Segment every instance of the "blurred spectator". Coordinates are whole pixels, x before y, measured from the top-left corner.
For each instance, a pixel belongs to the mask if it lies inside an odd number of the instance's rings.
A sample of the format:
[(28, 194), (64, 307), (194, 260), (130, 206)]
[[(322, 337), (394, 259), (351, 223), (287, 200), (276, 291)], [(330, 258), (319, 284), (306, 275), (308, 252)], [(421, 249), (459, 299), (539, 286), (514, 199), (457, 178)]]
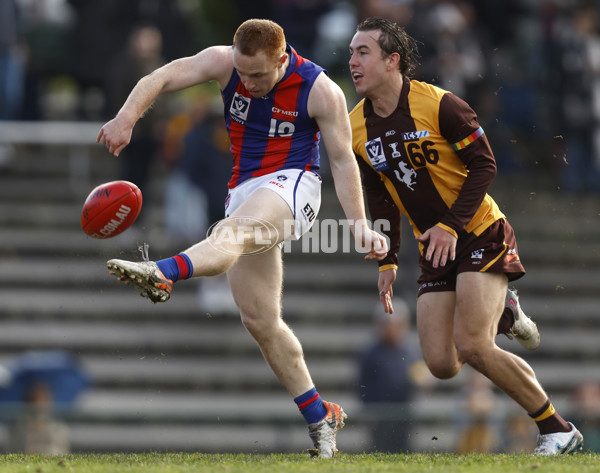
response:
[(286, 35), (286, 39), (302, 57), (314, 57), (314, 50), (316, 43), (318, 31), (318, 23), (320, 18), (331, 10), (333, 2), (332, 0), (271, 0), (271, 14), (270, 19), (278, 23), (284, 30)]
[[(103, 104), (106, 71), (127, 42), (128, 35), (133, 25), (138, 21), (137, 2), (129, 0), (125, 2), (118, 0), (104, 0), (100, 2), (84, 0), (67, 0), (73, 11), (75, 20), (71, 29), (70, 47), (72, 54), (70, 69), (79, 88), (80, 96), (80, 117), (86, 119), (101, 119), (92, 115), (98, 111), (102, 112)], [(101, 102), (91, 108), (87, 102), (91, 99)]]
[(169, 0), (156, 0), (152, 1), (142, 0), (137, 0), (133, 2), (138, 4), (137, 22), (145, 22), (154, 25), (161, 33), (163, 40), (163, 45), (162, 52), (166, 62), (185, 56), (194, 54), (198, 51), (194, 44), (193, 35), (190, 26), (185, 14), (182, 10), (182, 6), (185, 2)]
[(359, 12), (359, 22), (370, 17), (383, 17), (395, 22), (401, 26), (406, 27), (412, 18), (413, 12), (413, 7), (415, 3), (422, 3), (414, 0), (366, 0), (359, 2), (360, 7)]
[(373, 446), (370, 450), (384, 452), (405, 452), (409, 450), (409, 428), (411, 416), (411, 403), (417, 390), (430, 384), (433, 379), (421, 358), (418, 347), (409, 339), (410, 311), (403, 299), (394, 299), (394, 314), (386, 314), (379, 303), (375, 309), (376, 329), (376, 341), (360, 354), (358, 361), (359, 368), (358, 385), (360, 399), (364, 403), (368, 417), (373, 419), (371, 425)]
[[(222, 113), (219, 98), (217, 103), (200, 89), (194, 89), (190, 97), (184, 92), (178, 96), (187, 104), (183, 113), (174, 115), (167, 123), (164, 142), (164, 156), (171, 171), (166, 181), (165, 204), (165, 222), (167, 234), (174, 247), (184, 246), (203, 238), (211, 225), (224, 218), (224, 206), (227, 195), (227, 183), (231, 174), (231, 155), (229, 151), (230, 142), (226, 131), (222, 126)], [(223, 313), (238, 313), (225, 274), (215, 277), (198, 280), (199, 288), (199, 303), (202, 309), (214, 314)]]
[(584, 450), (593, 452), (600, 453), (600, 384), (596, 381), (589, 381), (579, 384), (572, 394), (572, 402), (575, 409), (573, 422), (577, 422), (578, 427), (585, 438)]
[(0, 413), (4, 416), (8, 426), (8, 452), (20, 452), (28, 454), (56, 455), (68, 453), (70, 445), (68, 427), (64, 422), (59, 419), (59, 415), (69, 411), (76, 399), (90, 385), (90, 379), (83, 369), (78, 358), (67, 351), (59, 350), (28, 351), (11, 359), (0, 365)]
[(72, 49), (74, 43), (69, 40), (74, 18), (70, 7), (66, 0), (18, 0), (22, 21), (23, 41), (26, 60), (25, 87), (21, 116), (23, 120), (60, 119), (74, 119), (78, 106), (77, 85), (72, 76), (74, 65), (78, 63), (73, 60)]
[(514, 454), (532, 453), (536, 446), (535, 440), (538, 433), (537, 427), (531, 422), (531, 418), (522, 412), (515, 412), (507, 415), (503, 427), (503, 439), (501, 449), (503, 453)]
[[(189, 24), (180, 7), (181, 2), (169, 0), (128, 0), (124, 2), (120, 0), (89, 1), (85, 0), (66, 0), (72, 8), (75, 18), (71, 32), (71, 40), (72, 60), (70, 68), (80, 89), (81, 104), (79, 114), (86, 119), (104, 119), (95, 115), (100, 106), (101, 112), (105, 91), (105, 83), (106, 71), (114, 62), (116, 57), (122, 54), (123, 45), (135, 34), (139, 24), (153, 25), (160, 32), (162, 39), (161, 53), (167, 61), (195, 53), (194, 43)], [(103, 111), (108, 111), (110, 117), (111, 110), (110, 105)]]
[[(151, 25), (143, 25), (135, 28), (131, 33), (128, 40), (126, 49), (112, 63), (107, 75), (107, 102), (109, 115), (114, 116), (122, 103), (124, 103), (130, 91), (141, 78), (164, 64), (164, 60), (162, 56), (162, 36), (159, 30)], [(130, 143), (119, 157), (119, 162), (121, 166), (121, 178), (135, 183), (146, 194), (149, 171), (156, 155), (160, 151), (167, 110), (167, 103), (164, 98), (155, 104), (138, 123), (134, 130)], [(143, 220), (144, 209), (138, 220)]]
[(0, 0), (0, 120), (13, 120), (19, 118), (24, 85), (24, 74), (25, 60), (23, 47), (21, 43), (20, 18), (16, 0)]
[(171, 171), (167, 181), (165, 215), (166, 230), (173, 243), (178, 246), (197, 240), (204, 235), (210, 226), (224, 217), (224, 205), (227, 194), (227, 183), (231, 173), (231, 155), (229, 151), (229, 140), (226, 132), (222, 127), (222, 114), (213, 106), (214, 102), (210, 95), (195, 91), (192, 97), (185, 94), (180, 98), (191, 104), (186, 106), (186, 110), (173, 116), (166, 124), (163, 155)]
[(516, 36), (516, 32), (523, 26), (521, 19), (526, 16), (532, 16), (540, 22), (540, 17), (537, 11), (532, 13), (528, 4), (520, 0), (487, 0), (483, 2), (479, 1), (471, 0), (468, 3), (477, 11), (478, 24), (487, 32), (490, 42), (491, 48), (504, 48), (509, 46), (508, 44)]
[(70, 452), (69, 428), (65, 422), (57, 420), (54, 416), (54, 402), (51, 389), (42, 382), (31, 386), (26, 399), (23, 413), (13, 421), (9, 423), (9, 441), (8, 450), (12, 453), (38, 454), (45, 455), (63, 455)]
[(598, 8), (594, 2), (585, 2), (573, 12), (571, 19), (558, 33), (558, 49), (555, 53), (558, 59), (559, 74), (557, 95), (560, 97), (557, 132), (563, 146), (557, 154), (558, 162), (558, 178), (561, 188), (570, 191), (600, 191), (600, 44)]
[(318, 18), (317, 23), (316, 39), (313, 48), (313, 59), (327, 69), (330, 75), (343, 87), (345, 82), (350, 83), (350, 77), (348, 71), (348, 45), (357, 24), (357, 16), (356, 9), (350, 1), (345, 0), (341, 0), (333, 3), (332, 7)]
[(487, 73), (486, 61), (484, 57), (481, 39), (478, 34), (476, 12), (473, 7), (466, 2), (445, 1), (437, 3), (420, 19), (425, 21), (427, 25), (428, 37), (425, 43), (429, 45), (430, 50), (424, 49), (428, 56), (422, 58), (421, 62), (420, 75), (424, 77), (426, 81), (434, 81), (435, 85), (452, 92), (475, 106), (475, 100), (478, 96), (478, 89)]
[(465, 400), (466, 407), (460, 419), (460, 424), (464, 423), (458, 440), (457, 453), (463, 454), (470, 453), (494, 453), (498, 447), (498, 436), (493, 424), (492, 416), (497, 406), (497, 400), (493, 390), (493, 385), (491, 381), (479, 372), (472, 370), (470, 381), (466, 388), (466, 393), (461, 393)]

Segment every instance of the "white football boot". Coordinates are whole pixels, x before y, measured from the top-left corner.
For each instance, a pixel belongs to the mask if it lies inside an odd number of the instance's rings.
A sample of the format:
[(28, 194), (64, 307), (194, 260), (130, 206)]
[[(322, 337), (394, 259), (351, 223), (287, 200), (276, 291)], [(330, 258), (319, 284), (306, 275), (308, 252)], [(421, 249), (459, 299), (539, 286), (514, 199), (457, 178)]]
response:
[(162, 302), (166, 302), (170, 297), (173, 287), (173, 282), (167, 279), (160, 270), (155, 262), (151, 261), (133, 262), (116, 259), (111, 259), (106, 263), (111, 275), (117, 276), (118, 280), (124, 282), (128, 285), (134, 282), (141, 296), (150, 299), (153, 303)]
[(321, 458), (331, 458), (338, 453), (336, 446), (336, 435), (339, 429), (344, 427), (347, 415), (339, 405), (325, 401), (323, 403), (327, 410), (327, 415), (317, 423), (308, 424), (309, 433), (315, 448), (309, 450), (311, 456), (318, 456)]
[(505, 302), (505, 307), (509, 308), (512, 312), (514, 317), (514, 323), (509, 332), (505, 334), (509, 339), (516, 338), (519, 343), (524, 347), (530, 350), (536, 349), (540, 344), (540, 336), (536, 324), (523, 311), (520, 306), (517, 291), (516, 289), (508, 289)]
[(573, 424), (569, 422), (572, 431), (566, 432), (559, 432), (542, 435), (538, 435), (537, 442), (537, 446), (533, 452), (537, 455), (550, 456), (573, 453), (583, 450), (583, 436)]

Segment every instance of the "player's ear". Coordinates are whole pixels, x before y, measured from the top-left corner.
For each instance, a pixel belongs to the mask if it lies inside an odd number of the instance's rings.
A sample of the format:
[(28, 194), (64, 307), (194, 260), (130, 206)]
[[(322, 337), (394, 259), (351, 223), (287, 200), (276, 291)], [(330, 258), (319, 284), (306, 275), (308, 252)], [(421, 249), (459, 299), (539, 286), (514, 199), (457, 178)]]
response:
[(283, 53), (280, 57), (279, 61), (280, 65), (283, 65), (287, 59), (288, 58), (288, 54), (287, 53)]
[(386, 58), (387, 66), (388, 70), (392, 70), (397, 69), (400, 61), (400, 56), (397, 52), (389, 54)]

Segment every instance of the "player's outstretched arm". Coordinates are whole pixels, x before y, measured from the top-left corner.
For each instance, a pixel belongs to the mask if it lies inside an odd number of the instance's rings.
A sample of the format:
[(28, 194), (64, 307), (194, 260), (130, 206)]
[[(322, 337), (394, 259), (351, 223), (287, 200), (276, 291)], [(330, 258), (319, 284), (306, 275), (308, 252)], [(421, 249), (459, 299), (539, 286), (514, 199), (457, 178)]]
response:
[(385, 257), (388, 251), (387, 244), (384, 237), (369, 228), (366, 218), (360, 174), (351, 146), (352, 139), (350, 122), (345, 97), (339, 86), (322, 73), (315, 82), (309, 96), (308, 107), (309, 114), (317, 121), (328, 155), (337, 195), (347, 218), (353, 222), (352, 228), (357, 243), (367, 251), (366, 259), (381, 259)]
[(118, 156), (123, 149), (130, 141), (134, 125), (152, 105), (161, 94), (177, 91), (199, 84), (216, 80), (223, 88), (231, 76), (233, 68), (231, 46), (214, 46), (204, 50), (193, 56), (178, 59), (167, 64), (140, 79), (129, 95), (116, 117), (102, 127), (97, 138), (97, 142), (105, 144), (111, 154)]

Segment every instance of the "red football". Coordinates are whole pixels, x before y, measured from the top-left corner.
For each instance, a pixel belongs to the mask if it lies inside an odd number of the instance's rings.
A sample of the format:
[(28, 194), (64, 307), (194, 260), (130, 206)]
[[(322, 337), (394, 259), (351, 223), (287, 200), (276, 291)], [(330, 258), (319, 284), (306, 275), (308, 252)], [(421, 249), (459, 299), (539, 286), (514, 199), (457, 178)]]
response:
[(142, 194), (139, 188), (132, 182), (117, 180), (100, 185), (93, 189), (85, 201), (82, 210), (80, 223), (83, 230), (89, 236), (100, 239), (110, 238), (120, 234), (132, 225), (138, 217), (142, 207)]

